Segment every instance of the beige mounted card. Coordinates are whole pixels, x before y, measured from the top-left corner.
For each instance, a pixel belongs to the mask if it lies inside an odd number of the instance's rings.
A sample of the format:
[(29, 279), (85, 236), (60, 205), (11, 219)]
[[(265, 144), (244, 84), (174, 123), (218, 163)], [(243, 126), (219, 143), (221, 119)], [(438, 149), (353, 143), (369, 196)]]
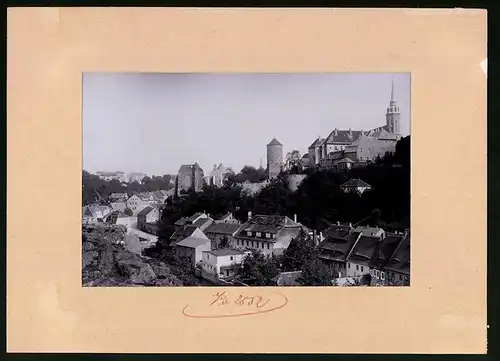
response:
[[(325, 9), (32, 8), (11, 8), (8, 12), (8, 116), (7, 347), (9, 352), (228, 353), (486, 353), (486, 77), (481, 64), (486, 57), (486, 10)], [(214, 294), (214, 288), (82, 288), (81, 274), (82, 76), (83, 72), (146, 72), (150, 73), (229, 72), (256, 73), (283, 72), (372, 72), (411, 73), (411, 175), (412, 279), (410, 287), (309, 288), (251, 289), (256, 294), (274, 300), (266, 312), (240, 317), (198, 318)], [(226, 289), (231, 297), (238, 289)]]

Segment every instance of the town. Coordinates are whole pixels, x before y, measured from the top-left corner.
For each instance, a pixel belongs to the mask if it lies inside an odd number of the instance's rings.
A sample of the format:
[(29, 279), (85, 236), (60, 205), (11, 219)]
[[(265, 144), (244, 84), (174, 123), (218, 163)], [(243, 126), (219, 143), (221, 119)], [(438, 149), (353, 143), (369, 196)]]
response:
[(410, 197), (410, 137), (400, 135), (400, 112), (395, 97), (393, 85), (385, 116), (386, 124), (374, 129), (334, 129), (324, 137), (311, 140), (305, 155), (294, 149), (284, 154), (283, 144), (274, 136), (267, 145), (267, 166), (246, 166), (238, 173), (220, 163), (206, 173), (197, 162), (181, 165), (177, 174), (150, 177), (142, 173), (107, 172), (83, 173), (83, 285), (90, 286), (147, 285), (170, 286), (408, 286), (410, 282), (410, 231), (409, 227)]

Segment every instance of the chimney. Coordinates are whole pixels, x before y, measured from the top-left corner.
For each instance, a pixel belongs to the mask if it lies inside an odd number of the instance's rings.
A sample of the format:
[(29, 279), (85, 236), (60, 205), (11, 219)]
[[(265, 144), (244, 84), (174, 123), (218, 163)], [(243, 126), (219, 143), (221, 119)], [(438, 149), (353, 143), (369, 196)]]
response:
[(322, 232), (319, 232), (319, 241), (322, 241), (323, 237), (323, 236)]
[(248, 219), (249, 221), (252, 217), (252, 212), (250, 211), (248, 211)]
[(349, 227), (352, 228), (352, 223), (349, 223)]
[(297, 223), (297, 214), (294, 214), (294, 222)]
[(340, 222), (338, 221), (335, 223), (338, 225), (340, 225)]

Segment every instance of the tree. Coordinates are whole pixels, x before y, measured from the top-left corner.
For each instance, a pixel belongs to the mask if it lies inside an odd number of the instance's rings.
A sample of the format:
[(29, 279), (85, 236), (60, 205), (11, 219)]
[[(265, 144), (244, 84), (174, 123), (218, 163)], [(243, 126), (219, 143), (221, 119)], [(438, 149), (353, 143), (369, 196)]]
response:
[(308, 236), (306, 232), (302, 229), (297, 237), (293, 238), (288, 247), (283, 254), (283, 267), (284, 271), (295, 271), (302, 270), (304, 265), (316, 259), (318, 255), (318, 250), (315, 241), (312, 237)]
[(245, 257), (243, 262), (242, 267), (239, 271), (239, 275), (242, 279), (246, 280), (250, 280), (258, 286), (267, 286), (273, 284), (271, 280), (279, 274), (279, 270), (274, 259), (266, 257), (260, 251), (256, 251), (251, 254)]
[(319, 260), (315, 259), (304, 264), (301, 274), (297, 280), (297, 282), (303, 286), (332, 286), (334, 277), (331, 271)]
[(221, 238), (218, 247), (218, 248), (222, 249), (223, 248), (230, 248), (230, 244), (231, 245), (228, 237), (224, 236), (222, 237)]

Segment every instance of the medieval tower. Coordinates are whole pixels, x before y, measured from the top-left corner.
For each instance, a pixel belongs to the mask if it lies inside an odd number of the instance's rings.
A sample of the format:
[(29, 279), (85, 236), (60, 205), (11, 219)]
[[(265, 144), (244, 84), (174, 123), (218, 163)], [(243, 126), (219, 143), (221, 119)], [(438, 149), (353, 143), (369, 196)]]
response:
[(396, 134), (400, 134), (400, 112), (396, 102), (394, 99), (394, 81), (392, 81), (391, 94), (391, 98), (389, 106), (387, 109), (386, 118), (386, 129), (388, 133)]
[(274, 137), (271, 142), (267, 146), (267, 163), (268, 179), (276, 178), (281, 171), (283, 166), (283, 145)]

